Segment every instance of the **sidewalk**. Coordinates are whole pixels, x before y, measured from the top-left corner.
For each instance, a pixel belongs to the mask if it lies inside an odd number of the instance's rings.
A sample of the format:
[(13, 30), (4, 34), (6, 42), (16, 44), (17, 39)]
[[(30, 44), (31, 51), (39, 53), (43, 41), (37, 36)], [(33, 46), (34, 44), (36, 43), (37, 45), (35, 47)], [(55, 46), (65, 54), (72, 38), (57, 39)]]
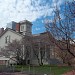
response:
[[(5, 73), (0, 73), (0, 75), (45, 75), (43, 74), (27, 74), (19, 72), (12, 73), (8, 73), (4, 72)], [(51, 74), (46, 74), (49, 75)]]
[(13, 73), (9, 73), (3, 72), (5, 73), (0, 73), (0, 75), (26, 75), (28, 74), (23, 74), (20, 72)]

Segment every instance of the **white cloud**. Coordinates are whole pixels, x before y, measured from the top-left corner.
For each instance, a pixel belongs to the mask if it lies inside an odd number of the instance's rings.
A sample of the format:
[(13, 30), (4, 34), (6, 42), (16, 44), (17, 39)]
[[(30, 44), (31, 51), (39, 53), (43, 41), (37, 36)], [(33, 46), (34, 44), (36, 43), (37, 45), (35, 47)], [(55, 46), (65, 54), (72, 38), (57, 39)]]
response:
[(40, 30), (42, 28), (35, 28), (36, 31)]
[[(49, 8), (53, 5), (54, 5), (54, 1), (53, 3), (49, 3), (52, 1), (50, 0), (46, 1), (48, 0), (0, 0), (0, 27), (4, 27), (6, 24), (7, 23), (11, 21), (18, 21), (16, 22), (26, 19), (32, 22), (33, 21), (37, 20), (35, 19), (42, 17), (40, 16), (52, 15), (53, 8)], [(57, 4), (60, 5), (62, 1), (63, 0), (58, 0)]]

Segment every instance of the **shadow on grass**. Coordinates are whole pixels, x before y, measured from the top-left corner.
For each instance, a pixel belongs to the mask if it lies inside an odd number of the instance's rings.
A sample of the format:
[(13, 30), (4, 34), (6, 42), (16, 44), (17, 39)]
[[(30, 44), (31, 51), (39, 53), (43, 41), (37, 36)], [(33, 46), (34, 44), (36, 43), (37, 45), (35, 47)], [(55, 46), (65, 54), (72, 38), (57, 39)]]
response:
[(38, 75), (42, 74), (46, 74), (51, 75), (49, 74), (54, 75), (60, 75), (65, 73), (66, 72), (73, 70), (73, 68), (69, 66), (61, 66), (53, 65), (49, 65), (37, 66), (31, 65), (33, 66), (27, 66), (17, 65), (16, 67), (15, 65), (15, 70), (16, 70), (26, 73), (30, 73), (34, 75), (35, 74), (40, 74)]

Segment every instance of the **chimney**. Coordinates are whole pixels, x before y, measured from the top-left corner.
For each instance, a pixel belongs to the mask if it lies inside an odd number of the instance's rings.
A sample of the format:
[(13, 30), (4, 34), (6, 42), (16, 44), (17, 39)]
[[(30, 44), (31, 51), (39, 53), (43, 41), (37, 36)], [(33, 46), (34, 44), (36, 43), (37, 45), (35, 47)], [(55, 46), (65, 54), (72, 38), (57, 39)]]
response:
[(16, 23), (16, 32), (20, 32), (20, 24), (18, 23)]
[(0, 35), (4, 32), (4, 28), (0, 28)]

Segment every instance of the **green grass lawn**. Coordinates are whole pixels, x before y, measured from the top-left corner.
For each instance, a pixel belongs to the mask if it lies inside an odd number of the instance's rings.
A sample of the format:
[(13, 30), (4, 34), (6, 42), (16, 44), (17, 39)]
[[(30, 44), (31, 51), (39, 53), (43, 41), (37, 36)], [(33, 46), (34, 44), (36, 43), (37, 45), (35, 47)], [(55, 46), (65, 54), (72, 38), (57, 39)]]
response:
[(53, 75), (60, 75), (64, 73), (72, 70), (74, 68), (67, 66), (52, 66), (48, 65), (40, 66), (34, 66), (36, 67), (33, 66), (29, 67), (31, 66), (26, 66), (19, 65), (15, 66), (17, 70), (22, 71), (22, 70), (25, 71), (31, 71), (35, 73), (45, 73), (50, 74), (51, 73)]

